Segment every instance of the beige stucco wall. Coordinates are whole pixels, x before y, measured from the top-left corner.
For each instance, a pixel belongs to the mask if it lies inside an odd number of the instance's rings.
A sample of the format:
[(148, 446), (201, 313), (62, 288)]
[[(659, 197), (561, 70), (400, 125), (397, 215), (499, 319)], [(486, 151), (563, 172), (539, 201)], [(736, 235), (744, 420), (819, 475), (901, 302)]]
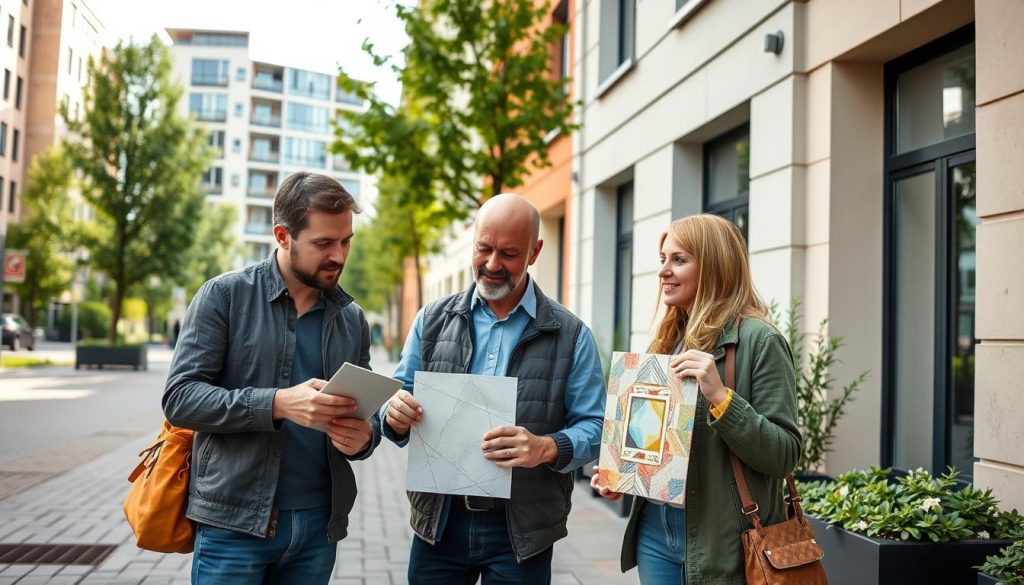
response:
[(1024, 246), (1024, 122), (1024, 38), (1020, 33), (1024, 17), (1024, 3), (1014, 0), (978, 0), (976, 4), (977, 60), (977, 155), (978, 189), (977, 210), (981, 223), (977, 232), (977, 336), (981, 341), (976, 350), (975, 456), (980, 459), (974, 466), (975, 484), (990, 488), (1006, 507), (1024, 508), (1024, 409), (1024, 283), (1020, 251)]

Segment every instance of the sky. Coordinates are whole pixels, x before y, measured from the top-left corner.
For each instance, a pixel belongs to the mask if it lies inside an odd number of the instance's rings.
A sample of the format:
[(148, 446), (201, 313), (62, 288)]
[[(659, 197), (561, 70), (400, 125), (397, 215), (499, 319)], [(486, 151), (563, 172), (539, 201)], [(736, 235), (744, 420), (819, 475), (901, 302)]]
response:
[(327, 73), (335, 73), (339, 64), (354, 78), (377, 82), (377, 93), (393, 104), (399, 100), (400, 87), (390, 71), (376, 67), (360, 48), (365, 38), (369, 38), (378, 50), (391, 54), (398, 53), (406, 43), (405, 33), (395, 13), (393, 0), (84, 0), (105, 27), (106, 43), (112, 46), (120, 39), (145, 40), (155, 33), (169, 43), (165, 28), (196, 28), (220, 30), (248, 31), (250, 35), (250, 55), (251, 59)]

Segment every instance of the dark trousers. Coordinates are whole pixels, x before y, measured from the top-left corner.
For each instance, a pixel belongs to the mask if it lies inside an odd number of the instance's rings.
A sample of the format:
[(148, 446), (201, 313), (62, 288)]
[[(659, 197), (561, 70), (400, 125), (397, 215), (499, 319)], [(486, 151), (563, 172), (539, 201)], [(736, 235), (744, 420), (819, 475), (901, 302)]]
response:
[(551, 583), (552, 547), (519, 563), (511, 545), (505, 508), (486, 511), (470, 511), (465, 508), (462, 497), (453, 496), (447, 520), (442, 537), (434, 546), (414, 536), (408, 569), (409, 585), (474, 585), (479, 577), (483, 585), (519, 584), (544, 585)]

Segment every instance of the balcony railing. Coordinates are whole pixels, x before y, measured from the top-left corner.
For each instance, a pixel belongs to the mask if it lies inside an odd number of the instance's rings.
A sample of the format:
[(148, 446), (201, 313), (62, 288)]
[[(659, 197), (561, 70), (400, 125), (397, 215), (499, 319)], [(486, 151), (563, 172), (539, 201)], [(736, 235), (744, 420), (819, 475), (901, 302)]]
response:
[(227, 110), (201, 110), (193, 112), (197, 115), (197, 120), (201, 121), (216, 122), (225, 122), (227, 118)]
[(190, 83), (194, 86), (227, 87), (230, 79), (226, 76), (193, 76)]
[(247, 223), (245, 229), (245, 233), (253, 235), (268, 235), (272, 234), (273, 223), (264, 223)]
[(279, 93), (283, 93), (283, 80), (261, 78), (257, 75), (253, 80), (252, 87), (255, 89)]
[(253, 125), (271, 127), (280, 128), (282, 121), (280, 115), (252, 115), (250, 122)]
[(272, 163), (278, 163), (280, 160), (280, 152), (250, 152), (248, 157), (250, 161)]
[(212, 184), (204, 183), (200, 185), (201, 189), (205, 194), (210, 195), (217, 195), (222, 194), (223, 190), (222, 184)]
[(273, 198), (276, 193), (276, 187), (259, 187), (249, 186), (247, 193), (249, 197), (260, 198)]

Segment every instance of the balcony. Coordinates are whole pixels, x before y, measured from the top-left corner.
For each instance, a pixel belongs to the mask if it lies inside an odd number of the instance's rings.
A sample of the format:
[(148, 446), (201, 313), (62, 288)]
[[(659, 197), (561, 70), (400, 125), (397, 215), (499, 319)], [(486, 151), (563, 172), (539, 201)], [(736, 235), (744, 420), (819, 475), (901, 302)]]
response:
[(254, 89), (279, 93), (283, 93), (283, 80), (274, 78), (265, 77), (258, 74), (253, 78), (252, 88)]
[(218, 75), (219, 76), (193, 76), (190, 83), (194, 86), (219, 87), (228, 87), (229, 79), (227, 75), (222, 76)]
[(253, 152), (251, 151), (248, 156), (249, 160), (254, 162), (271, 163), (277, 164), (280, 160), (280, 152)]
[(200, 187), (203, 193), (207, 195), (221, 195), (223, 192), (223, 188), (222, 184), (212, 184), (204, 183), (200, 185)]
[(227, 110), (201, 110), (192, 112), (196, 115), (198, 121), (213, 122), (226, 122), (227, 116)]
[(248, 197), (253, 198), (273, 199), (276, 194), (276, 186), (258, 186), (250, 185), (247, 190)]
[(245, 227), (245, 233), (251, 235), (271, 235), (272, 233), (273, 224), (269, 223), (264, 223), (247, 223)]
[(281, 127), (282, 121), (280, 115), (268, 115), (254, 114), (250, 120), (251, 125), (268, 127), (279, 128)]

